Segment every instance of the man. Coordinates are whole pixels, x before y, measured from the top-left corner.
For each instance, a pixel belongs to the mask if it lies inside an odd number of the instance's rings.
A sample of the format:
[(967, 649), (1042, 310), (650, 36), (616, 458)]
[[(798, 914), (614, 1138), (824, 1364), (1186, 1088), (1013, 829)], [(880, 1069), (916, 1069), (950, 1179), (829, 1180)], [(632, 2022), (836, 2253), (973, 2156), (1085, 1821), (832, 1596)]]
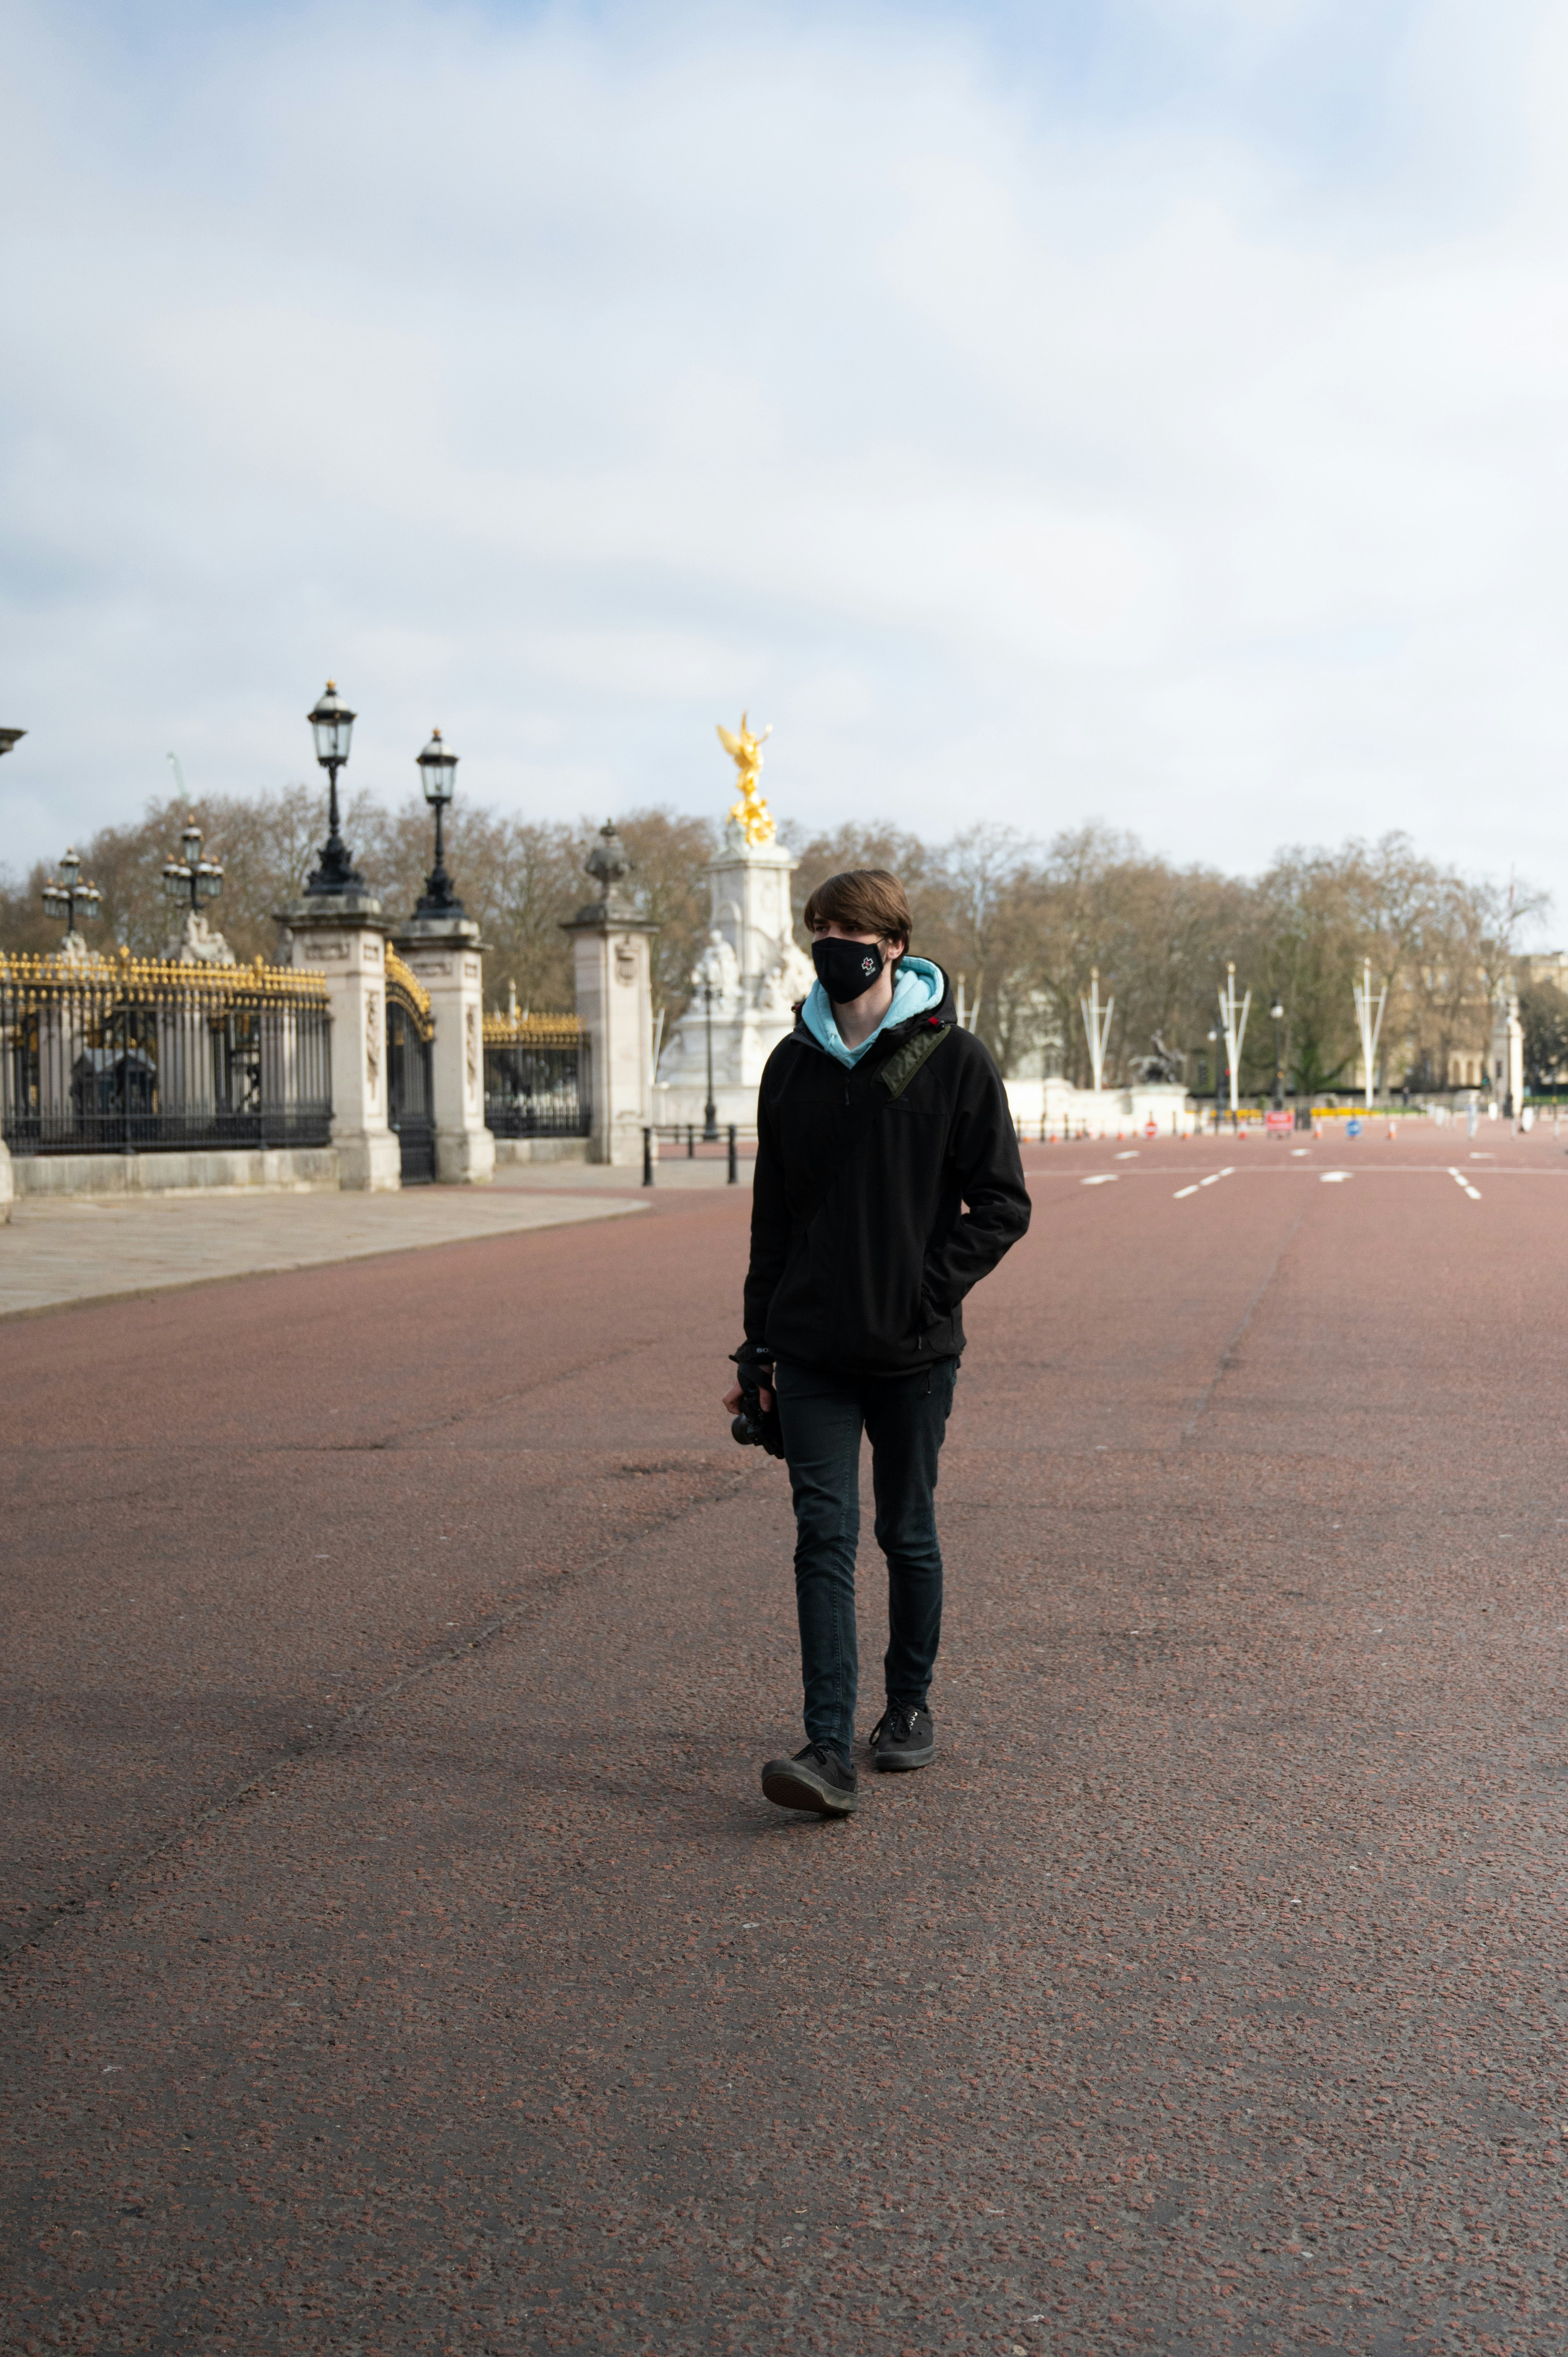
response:
[[(1030, 1206), (1004, 1089), (986, 1049), (955, 1024), (950, 990), (940, 967), (908, 953), (912, 918), (903, 887), (886, 871), (865, 868), (833, 876), (813, 892), (804, 909), (818, 980), (762, 1074), (742, 1364), (757, 1385), (764, 1412), (776, 1397), (797, 1523), (795, 1566), (808, 1742), (792, 1759), (771, 1759), (761, 1771), (764, 1793), (781, 1806), (840, 1816), (859, 1804), (854, 1743), (857, 1678), (854, 1582), (862, 1429), (872, 1442), (876, 1538), (888, 1564), (890, 1641), (885, 1662), (886, 1706), (869, 1739), (878, 1769), (918, 1770), (936, 1756), (928, 1693), (940, 1635), (943, 1572), (932, 1506), (938, 1463), (964, 1340), (960, 1303), (1027, 1228)], [(724, 1401), (733, 1413), (743, 1396), (738, 1383)]]

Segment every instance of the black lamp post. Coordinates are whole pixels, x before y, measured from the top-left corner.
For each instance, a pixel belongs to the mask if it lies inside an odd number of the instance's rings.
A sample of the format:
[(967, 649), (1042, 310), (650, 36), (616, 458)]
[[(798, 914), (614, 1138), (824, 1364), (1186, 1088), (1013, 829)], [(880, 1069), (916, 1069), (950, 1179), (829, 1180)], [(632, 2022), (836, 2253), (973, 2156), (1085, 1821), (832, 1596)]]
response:
[(307, 717), (312, 727), (317, 761), (329, 772), (329, 824), (328, 839), (320, 853), (319, 864), (305, 886), (307, 896), (339, 894), (362, 888), (363, 878), (355, 869), (340, 834), (338, 776), (348, 760), (355, 714), (339, 700), (334, 682), (328, 681), (324, 694)]
[(1273, 1103), (1276, 1110), (1283, 1110), (1284, 1100), (1284, 1080), (1283, 1065), (1283, 1028), (1285, 1013), (1282, 1001), (1276, 996), (1270, 1007), (1270, 1016), (1274, 1028), (1275, 1068)]
[(453, 893), (444, 863), (444, 812), (453, 799), (457, 759), (444, 747), (439, 728), (435, 728), (430, 741), (417, 758), (424, 796), (435, 813), (435, 864), (414, 913), (416, 917), (465, 915), (463, 901)]
[(81, 881), (81, 861), (72, 848), (69, 848), (59, 863), (59, 875), (44, 885), (41, 896), (45, 914), (53, 919), (65, 919), (68, 935), (75, 933), (79, 920), (93, 920), (101, 915), (102, 894), (93, 883)]
[(703, 1142), (715, 1142), (718, 1136), (714, 1076), (712, 1006), (714, 995), (712, 982), (705, 980), (703, 985), (706, 1042), (707, 1098), (704, 1109)]
[(224, 872), (221, 866), (201, 857), (202, 833), (192, 821), (182, 831), (183, 861), (170, 858), (162, 871), (162, 888), (171, 902), (195, 912), (202, 901), (213, 899), (221, 892)]

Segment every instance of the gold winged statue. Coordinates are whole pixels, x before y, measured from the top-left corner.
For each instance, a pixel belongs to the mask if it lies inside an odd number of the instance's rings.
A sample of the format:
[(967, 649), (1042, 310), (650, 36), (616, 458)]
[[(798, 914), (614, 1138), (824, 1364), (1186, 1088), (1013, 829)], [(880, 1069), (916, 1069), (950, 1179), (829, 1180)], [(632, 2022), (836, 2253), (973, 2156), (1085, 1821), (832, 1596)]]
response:
[(757, 847), (775, 839), (776, 825), (759, 791), (759, 774), (762, 764), (761, 745), (772, 732), (769, 726), (759, 738), (749, 732), (746, 715), (743, 713), (738, 735), (719, 725), (716, 732), (723, 746), (736, 764), (741, 798), (729, 811), (728, 817), (738, 825), (749, 847)]

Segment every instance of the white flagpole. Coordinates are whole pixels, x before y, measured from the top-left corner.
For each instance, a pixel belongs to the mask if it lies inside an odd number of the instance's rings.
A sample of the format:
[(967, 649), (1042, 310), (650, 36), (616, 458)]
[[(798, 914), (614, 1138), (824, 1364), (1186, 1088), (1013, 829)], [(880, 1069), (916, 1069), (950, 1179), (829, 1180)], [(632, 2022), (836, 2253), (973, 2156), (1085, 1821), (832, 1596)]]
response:
[(1387, 985), (1383, 985), (1378, 996), (1375, 1018), (1373, 1015), (1369, 960), (1364, 960), (1363, 982), (1353, 985), (1358, 1024), (1363, 1054), (1365, 1105), (1369, 1112), (1373, 1105), (1375, 1060), (1386, 1001)]
[(1251, 1004), (1251, 990), (1247, 991), (1239, 1009), (1236, 997), (1234, 961), (1228, 963), (1227, 983), (1218, 993), (1222, 1028), (1226, 1043), (1230, 1071), (1230, 1093), (1233, 1127), (1239, 1115), (1239, 1078), (1240, 1057)]
[(1091, 967), (1091, 990), (1088, 999), (1079, 998), (1091, 1063), (1093, 1090), (1097, 1097), (1101, 1093), (1105, 1056), (1109, 1032), (1114, 1006), (1113, 995), (1102, 1009), (1100, 1003), (1098, 969)]

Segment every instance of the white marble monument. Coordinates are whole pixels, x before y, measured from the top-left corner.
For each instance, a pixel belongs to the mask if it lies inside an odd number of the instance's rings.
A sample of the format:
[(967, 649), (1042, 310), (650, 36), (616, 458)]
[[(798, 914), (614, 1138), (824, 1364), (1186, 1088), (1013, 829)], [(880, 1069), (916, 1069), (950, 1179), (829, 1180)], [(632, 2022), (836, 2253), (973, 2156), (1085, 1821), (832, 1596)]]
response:
[(741, 796), (728, 814), (723, 849), (706, 869), (711, 897), (711, 930), (693, 973), (692, 1000), (662, 1044), (654, 1092), (655, 1119), (660, 1125), (705, 1125), (710, 1101), (717, 1127), (755, 1127), (760, 1072), (773, 1049), (794, 1027), (794, 1008), (814, 982), (813, 967), (794, 942), (790, 881), (796, 864), (777, 839), (775, 823), (758, 791), (762, 739), (750, 734), (744, 714), (738, 737), (721, 727), (720, 738), (736, 764)]

